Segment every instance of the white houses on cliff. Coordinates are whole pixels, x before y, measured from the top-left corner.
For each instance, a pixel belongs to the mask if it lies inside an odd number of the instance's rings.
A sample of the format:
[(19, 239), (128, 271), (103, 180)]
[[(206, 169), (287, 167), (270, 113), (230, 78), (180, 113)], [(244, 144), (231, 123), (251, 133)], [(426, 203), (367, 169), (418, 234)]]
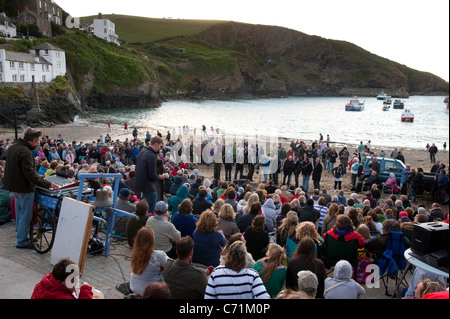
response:
[(29, 82), (39, 83), (46, 82), (50, 82), (58, 76), (64, 76), (66, 73), (66, 64), (65, 51), (48, 43), (44, 43), (44, 44), (31, 48), (28, 53), (7, 51), (4, 49), (0, 49), (0, 82), (26, 83)]

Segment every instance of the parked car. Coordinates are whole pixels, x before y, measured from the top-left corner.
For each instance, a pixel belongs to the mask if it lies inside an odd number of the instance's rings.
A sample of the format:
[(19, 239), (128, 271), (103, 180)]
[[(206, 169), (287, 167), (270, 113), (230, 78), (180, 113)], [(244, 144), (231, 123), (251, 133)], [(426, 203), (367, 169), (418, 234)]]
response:
[[(400, 185), (401, 175), (402, 177), (402, 172), (406, 167), (402, 161), (390, 158), (382, 157), (377, 157), (377, 161), (380, 165), (380, 171), (378, 175), (378, 180), (380, 184), (385, 182), (389, 177), (390, 173), (394, 173), (396, 177), (397, 184)], [(435, 190), (436, 183), (434, 178), (437, 174), (426, 172), (425, 171), (422, 185), (422, 189), (419, 193), (423, 193), (423, 191), (426, 191), (433, 195)], [(370, 175), (370, 170), (369, 165), (372, 161), (372, 157), (368, 157), (365, 162), (361, 171), (360, 180), (364, 180), (365, 176)]]

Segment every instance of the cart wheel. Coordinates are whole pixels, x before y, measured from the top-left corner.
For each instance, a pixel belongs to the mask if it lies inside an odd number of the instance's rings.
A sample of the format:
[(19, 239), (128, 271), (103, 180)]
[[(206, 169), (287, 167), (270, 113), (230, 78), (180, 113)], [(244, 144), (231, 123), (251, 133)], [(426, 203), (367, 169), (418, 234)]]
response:
[(53, 216), (48, 209), (44, 208), (39, 208), (33, 213), (33, 217), (30, 226), (30, 232), (31, 242), (34, 249), (39, 253), (43, 254), (47, 252), (52, 248), (54, 241), (56, 229), (56, 224)]

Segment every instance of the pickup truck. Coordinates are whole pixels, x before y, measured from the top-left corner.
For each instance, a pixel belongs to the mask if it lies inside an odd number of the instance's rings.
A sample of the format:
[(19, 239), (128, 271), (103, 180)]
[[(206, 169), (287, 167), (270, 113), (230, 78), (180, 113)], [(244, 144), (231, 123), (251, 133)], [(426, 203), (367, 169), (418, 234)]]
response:
[[(379, 183), (384, 183), (389, 177), (390, 173), (394, 173), (396, 177), (397, 183), (399, 186), (401, 181), (402, 172), (406, 167), (404, 163), (399, 160), (383, 157), (377, 157), (377, 161), (380, 165), (380, 171), (378, 177)], [(426, 191), (433, 195), (436, 183), (434, 178), (437, 174), (425, 172), (423, 178), (422, 189), (420, 192)], [(365, 161), (361, 171), (360, 180), (363, 180), (365, 176), (370, 175), (370, 170), (369, 165), (372, 161), (372, 157), (367, 157)]]

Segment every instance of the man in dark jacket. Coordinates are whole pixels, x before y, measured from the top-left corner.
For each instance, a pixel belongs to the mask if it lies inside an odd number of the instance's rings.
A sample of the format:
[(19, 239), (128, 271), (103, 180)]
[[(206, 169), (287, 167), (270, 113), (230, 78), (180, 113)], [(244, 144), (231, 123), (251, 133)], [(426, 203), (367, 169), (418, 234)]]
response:
[(157, 155), (163, 146), (163, 140), (157, 136), (153, 136), (150, 142), (150, 145), (142, 150), (136, 157), (136, 177), (135, 184), (136, 192), (142, 192), (142, 198), (146, 199), (149, 205), (149, 213), (153, 213), (157, 198), (157, 194), (156, 183), (165, 177), (157, 174)]
[(314, 201), (311, 199), (307, 199), (306, 204), (300, 211), (298, 214), (299, 216), (299, 223), (306, 221), (311, 221), (309, 222), (315, 223), (319, 220), (320, 216), (320, 212), (314, 208)]
[(320, 189), (320, 181), (322, 173), (323, 167), (321, 163), (319, 158), (316, 158), (315, 161), (315, 165), (313, 170), (312, 177), (314, 185), (314, 189)]
[(198, 197), (193, 200), (193, 212), (191, 212), (195, 215), (197, 214), (199, 215), (203, 212), (211, 208), (212, 204), (212, 203), (207, 200), (207, 192), (206, 188), (202, 187), (201, 187), (198, 192)]
[(428, 150), (430, 154), (430, 159), (431, 163), (435, 163), (436, 159), (435, 161), (435, 156), (438, 151), (438, 150), (434, 142), (431, 147)]
[(287, 185), (290, 185), (291, 176), (293, 171), (294, 165), (293, 156), (289, 156), (289, 158), (284, 162), (283, 171), (284, 176), (283, 179), (283, 185), (286, 185), (286, 177), (287, 179)]
[(52, 189), (57, 189), (59, 186), (51, 182), (38, 175), (34, 165), (34, 160), (31, 151), (35, 149), (39, 144), (40, 137), (42, 133), (33, 129), (29, 128), (25, 131), (23, 139), (19, 139), (18, 142), (10, 146), (7, 150), (5, 171), (3, 181), (3, 188), (13, 193), (15, 204), (16, 226), (17, 231), (16, 235), (17, 241), (16, 248), (32, 248), (29, 236), (29, 229), (32, 216), (33, 206), (36, 186)]

